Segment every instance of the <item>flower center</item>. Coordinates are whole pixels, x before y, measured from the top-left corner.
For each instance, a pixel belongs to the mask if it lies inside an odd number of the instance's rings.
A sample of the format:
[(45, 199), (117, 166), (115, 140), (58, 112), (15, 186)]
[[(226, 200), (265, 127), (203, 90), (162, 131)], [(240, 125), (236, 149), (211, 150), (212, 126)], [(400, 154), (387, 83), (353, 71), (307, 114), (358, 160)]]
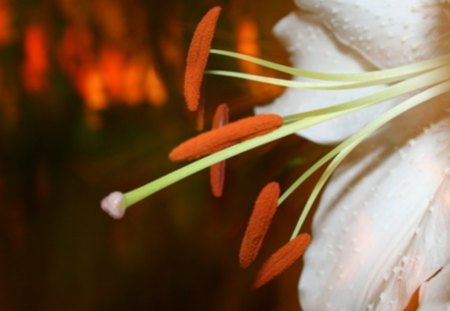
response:
[[(236, 155), (326, 121), (401, 96), (405, 99), (366, 125), (332, 149), (308, 169), (289, 187), (280, 196), (278, 184), (269, 185), (268, 193), (263, 192), (264, 201), (261, 207), (257, 203), (255, 213), (256, 225), (250, 226), (241, 250), (241, 266), (247, 266), (254, 260), (274, 212), (301, 184), (320, 168), (326, 167), (314, 188), (300, 215), (291, 237), (291, 242), (285, 245), (268, 260), (257, 280), (257, 287), (263, 284), (301, 255), (309, 242), (309, 235), (298, 234), (314, 202), (331, 175), (352, 150), (381, 127), (393, 119), (414, 108), (450, 91), (450, 54), (400, 67), (364, 73), (350, 74), (334, 74), (310, 71), (286, 66), (240, 53), (210, 48), (211, 43), (220, 8), (213, 8), (204, 18), (197, 29), (189, 52), (185, 79), (185, 95), (189, 111), (201, 110), (200, 90), (208, 58), (210, 54), (220, 57), (229, 57), (291, 75), (308, 79), (308, 81), (287, 80), (264, 76), (224, 70), (207, 70), (205, 74), (248, 80), (292, 88), (320, 90), (347, 90), (379, 85), (384, 86), (368, 95), (344, 103), (340, 103), (329, 107), (282, 117), (277, 115), (260, 115), (228, 123), (228, 109), (225, 105), (220, 108), (212, 130), (201, 134), (181, 144), (172, 150), (169, 156), (172, 161), (191, 160), (198, 160), (147, 184), (126, 193), (114, 192), (102, 201), (102, 208), (115, 218), (121, 218), (128, 207), (162, 189), (208, 167), (212, 167), (211, 182), (214, 194), (219, 197), (222, 192), (224, 168), (223, 161)], [(444, 0), (444, 13), (450, 18), (450, 0)]]
[[(276, 116), (263, 116), (250, 118), (231, 123), (200, 135), (180, 145), (171, 152), (170, 157), (174, 161), (202, 158), (180, 169), (136, 189), (125, 193), (121, 205), (124, 209), (160, 190), (199, 171), (246, 151), (297, 132), (303, 129), (340, 116), (390, 99), (410, 94), (410, 97), (384, 113), (338, 145), (313, 165), (292, 184), (278, 199), (279, 205), (309, 177), (320, 168), (328, 163), (327, 167), (313, 190), (309, 199), (305, 206), (292, 235), (292, 240), (296, 237), (312, 205), (323, 186), (335, 169), (350, 152), (365, 139), (386, 123), (407, 111), (433, 98), (450, 91), (450, 55), (445, 55), (432, 59), (394, 68), (364, 73), (348, 74), (335, 74), (316, 72), (290, 67), (236, 52), (214, 49), (210, 49), (213, 29), (217, 18), (217, 9), (212, 21), (207, 22), (208, 27), (203, 27), (205, 33), (196, 33), (201, 39), (201, 44), (194, 40), (195, 45), (200, 46), (192, 53), (201, 59), (196, 59), (196, 64), (201, 63), (202, 70), (195, 66), (193, 71), (188, 66), (186, 75), (187, 79), (194, 71), (196, 83), (185, 82), (185, 94), (198, 94), (202, 78), (198, 76), (206, 65), (209, 54), (248, 62), (290, 75), (307, 78), (308, 81), (294, 81), (238, 72), (222, 70), (207, 70), (205, 74), (249, 80), (292, 88), (323, 90), (346, 90), (378, 85), (389, 85), (371, 94), (329, 107), (286, 116), (282, 119)], [(445, 14), (449, 13), (449, 1), (445, 0)], [(278, 123), (273, 126), (272, 121)]]

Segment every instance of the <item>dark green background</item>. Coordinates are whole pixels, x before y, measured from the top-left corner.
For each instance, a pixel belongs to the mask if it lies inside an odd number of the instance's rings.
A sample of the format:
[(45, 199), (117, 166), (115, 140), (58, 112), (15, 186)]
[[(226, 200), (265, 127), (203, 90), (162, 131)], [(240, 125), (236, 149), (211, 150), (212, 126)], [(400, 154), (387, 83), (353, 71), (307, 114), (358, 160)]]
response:
[[(168, 89), (169, 99), (165, 106), (158, 108), (145, 104), (134, 107), (117, 104), (95, 114), (102, 126), (95, 128), (89, 125), (83, 100), (58, 66), (52, 44), (49, 52), (51, 67), (48, 75), (49, 89), (41, 94), (29, 94), (23, 88), (20, 77), (23, 30), (28, 21), (45, 17), (45, 24), (53, 31), (49, 35), (53, 43), (57, 43), (67, 22), (61, 13), (56, 1), (14, 1), (16, 40), (0, 49), (0, 67), (7, 78), (4, 83), (17, 95), (14, 102), (17, 118), (13, 120), (0, 101), (0, 162), (0, 310), (281, 310), (298, 310), (297, 283), (300, 267), (298, 263), (275, 281), (257, 291), (251, 288), (254, 277), (263, 260), (287, 241), (308, 191), (311, 187), (307, 185), (281, 206), (257, 262), (248, 270), (240, 269), (237, 261), (240, 242), (255, 198), (262, 187), (269, 181), (278, 180), (285, 189), (313, 159), (322, 154), (320, 149), (294, 136), (229, 160), (225, 193), (222, 199), (214, 199), (209, 192), (207, 172), (202, 172), (162, 191), (131, 208), (122, 220), (114, 221), (100, 210), (99, 203), (102, 197), (114, 190), (128, 191), (173, 170), (180, 165), (168, 162), (167, 154), (176, 144), (195, 134), (193, 116), (186, 112), (181, 94), (182, 74), (164, 62), (158, 42), (165, 36), (167, 21), (172, 18), (180, 21), (184, 55), (196, 23), (211, 6), (220, 5), (224, 8), (214, 43), (216, 48), (233, 49), (236, 17), (245, 15), (255, 20), (260, 31), (261, 49), (265, 58), (287, 63), (287, 56), (270, 32), (274, 23), (294, 8), (290, 0), (276, 1), (183, 1), (179, 0), (149, 1), (123, 1), (124, 7), (138, 5), (144, 9), (147, 17), (145, 44), (151, 47), (154, 59)], [(205, 93), (208, 121), (215, 104), (229, 101), (233, 119), (252, 114), (252, 106), (263, 102), (252, 97), (243, 81), (208, 76)], [(232, 60), (214, 57), (208, 62), (211, 68), (238, 68)], [(91, 23), (98, 43), (103, 39)], [(90, 1), (78, 1), (81, 5)]]

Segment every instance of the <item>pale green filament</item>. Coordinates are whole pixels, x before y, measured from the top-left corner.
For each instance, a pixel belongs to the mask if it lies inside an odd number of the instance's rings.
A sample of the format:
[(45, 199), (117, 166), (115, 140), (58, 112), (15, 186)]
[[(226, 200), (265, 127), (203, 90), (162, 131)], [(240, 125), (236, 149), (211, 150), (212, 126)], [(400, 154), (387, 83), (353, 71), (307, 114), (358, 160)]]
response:
[[(403, 81), (383, 89), (370, 95), (362, 97), (352, 101), (322, 109), (313, 110), (309, 113), (319, 114), (323, 111), (327, 113), (334, 111), (338, 112), (343, 110), (350, 111), (384, 101), (388, 99), (430, 86), (431, 85), (444, 81), (448, 78), (450, 70), (450, 64), (441, 68), (439, 68), (432, 71), (417, 76), (408, 80)], [(286, 122), (303, 118), (305, 113), (300, 113), (285, 117)]]
[(192, 163), (182, 168), (125, 194), (125, 205), (127, 207), (174, 183), (191, 175), (214, 164), (264, 144), (291, 134), (308, 127), (321, 123), (357, 109), (372, 105), (397, 96), (402, 95), (421, 88), (444, 81), (447, 78), (449, 67), (437, 69), (406, 81), (404, 81), (375, 93), (350, 102), (325, 108), (289, 116), (285, 118), (285, 124), (279, 129), (271, 133), (235, 145)]
[(211, 70), (206, 72), (208, 74), (247, 80), (291, 88), (307, 89), (316, 90), (344, 90), (349, 89), (362, 88), (377, 85), (381, 83), (385, 84), (395, 82), (402, 80), (397, 77), (386, 77), (377, 81), (368, 80), (364, 81), (348, 82), (338, 83), (334, 82), (330, 83), (318, 82), (295, 81), (250, 74), (243, 73), (230, 71), (216, 70)]
[(386, 123), (414, 107), (428, 101), (429, 100), (450, 91), (450, 83), (447, 79), (447, 81), (432, 87), (406, 100), (383, 114), (365, 126), (360, 130), (342, 142), (327, 154), (308, 170), (282, 194), (279, 200), (279, 205), (299, 186), (313, 173), (324, 164), (332, 158), (336, 156), (330, 163), (316, 184), (304, 208), (292, 235), (291, 239), (295, 238), (298, 234), (315, 200), (326, 182), (337, 167), (348, 154), (365, 139)]
[(308, 89), (348, 89), (397, 82), (371, 94), (351, 101), (324, 108), (284, 117), (285, 124), (273, 132), (242, 142), (203, 158), (185, 166), (156, 180), (124, 194), (124, 201), (126, 208), (139, 201), (168, 186), (212, 165), (254, 148), (297, 132), (308, 127), (318, 124), (362, 108), (413, 92), (420, 92), (392, 108), (348, 138), (324, 156), (299, 177), (282, 195), (277, 203), (280, 204), (298, 187), (309, 177), (321, 167), (330, 162), (314, 188), (300, 216), (291, 238), (297, 236), (313, 204), (324, 185), (336, 168), (349, 153), (365, 139), (382, 126), (394, 118), (414, 107), (425, 102), (434, 97), (450, 91), (450, 54), (434, 59), (396, 68), (356, 74), (331, 74), (306, 71), (285, 66), (237, 53), (212, 49), (211, 53), (243, 60), (286, 73), (320, 81), (309, 82), (292, 81), (225, 71), (209, 71), (208, 73), (292, 87), (298, 87)]
[(229, 57), (246, 61), (268, 68), (281, 72), (297, 76), (318, 80), (335, 81), (341, 82), (372, 81), (382, 83), (382, 81), (388, 77), (401, 80), (435, 68), (441, 67), (450, 63), (450, 55), (441, 56), (433, 59), (402, 66), (394, 68), (362, 73), (338, 74), (333, 74), (309, 71), (291, 67), (279, 64), (247, 55), (230, 51), (211, 49), (210, 53)]

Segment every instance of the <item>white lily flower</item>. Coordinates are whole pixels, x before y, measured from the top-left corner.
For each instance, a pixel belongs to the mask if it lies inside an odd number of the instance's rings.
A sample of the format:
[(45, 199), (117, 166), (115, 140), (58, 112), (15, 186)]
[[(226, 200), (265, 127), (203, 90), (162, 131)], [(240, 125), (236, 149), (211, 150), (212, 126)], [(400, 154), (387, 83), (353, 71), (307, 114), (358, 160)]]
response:
[[(291, 14), (278, 23), (275, 30), (291, 52), (294, 68), (230, 51), (208, 48), (219, 9), (211, 9), (197, 27), (188, 58), (193, 64), (187, 72), (187, 95), (198, 95), (207, 58), (211, 54), (243, 60), (295, 76), (294, 81), (223, 70), (206, 70), (207, 74), (246, 79), (290, 87), (273, 105), (256, 109), (258, 113), (273, 113), (240, 120), (198, 135), (179, 145), (171, 152), (173, 160), (198, 160), (126, 193), (114, 193), (102, 201), (102, 208), (116, 218), (120, 218), (128, 207), (162, 189), (197, 172), (248, 150), (295, 133), (321, 143), (342, 142), (311, 166), (275, 200), (278, 206), (312, 174), (328, 163), (304, 207), (291, 237), (295, 241), (314, 201), (328, 178), (335, 172), (324, 193), (313, 223), (313, 242), (305, 256), (305, 268), (300, 281), (300, 299), (304, 310), (403, 310), (415, 292), (419, 291), (420, 310), (450, 309), (450, 289), (446, 284), (450, 267), (450, 120), (447, 97), (450, 92), (450, 7), (449, 0), (296, 0), (302, 11)], [(255, 286), (268, 281), (304, 252), (305, 242), (290, 255), (284, 245), (265, 262)]]
[[(419, 310), (450, 310), (450, 118), (448, 114), (448, 97), (442, 95), (398, 117), (356, 148), (335, 173), (324, 192), (313, 222), (313, 241), (304, 258), (305, 264), (299, 286), (300, 301), (304, 310), (404, 310), (415, 291), (419, 289)], [(296, 0), (302, 12), (290, 14), (276, 25), (275, 31), (288, 48), (295, 66), (315, 71), (330, 72), (364, 72), (378, 68), (383, 69), (411, 63), (450, 53), (450, 20), (448, 16), (449, 1), (431, 0)], [(274, 112), (284, 115), (306, 111), (350, 100), (373, 92), (376, 87), (355, 90), (339, 91), (325, 91), (290, 89), (271, 105), (257, 109), (257, 113)], [(307, 138), (322, 143), (338, 142), (355, 132), (400, 100), (392, 100), (313, 127), (299, 132)]]

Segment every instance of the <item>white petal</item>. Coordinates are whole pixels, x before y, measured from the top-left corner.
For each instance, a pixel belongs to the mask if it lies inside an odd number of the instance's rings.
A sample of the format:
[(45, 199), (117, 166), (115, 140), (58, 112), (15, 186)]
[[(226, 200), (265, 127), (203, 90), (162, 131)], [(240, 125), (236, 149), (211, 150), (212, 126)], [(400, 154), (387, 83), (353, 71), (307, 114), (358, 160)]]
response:
[[(291, 13), (280, 21), (276, 26), (274, 30), (277, 36), (283, 41), (291, 55), (291, 61), (295, 67), (316, 71), (335, 73), (354, 73), (365, 72), (375, 68), (357, 53), (336, 41), (332, 34), (312, 15)], [(270, 105), (256, 108), (256, 113), (276, 113), (282, 115), (293, 114), (330, 106), (349, 101), (369, 94), (383, 87), (376, 87), (337, 91), (323, 91), (292, 89), (287, 89), (284, 94), (277, 99)], [(301, 136), (319, 143), (335, 143), (347, 137), (359, 129), (372, 119), (392, 106), (393, 102), (389, 101), (324, 123), (298, 132)]]
[(445, 119), (422, 131), (428, 122), (422, 121), (420, 117), (438, 107), (428, 102), (424, 107), (394, 121), (377, 135), (364, 143), (350, 157), (329, 183), (314, 218), (313, 227), (313, 242), (305, 255), (305, 264), (299, 286), (301, 303), (305, 311), (314, 310), (403, 310), (414, 291), (425, 281), (450, 260), (450, 209), (447, 196), (450, 192), (450, 182), (447, 174), (450, 148), (450, 118)]
[(428, 58), (450, 52), (450, 41), (448, 37), (450, 29), (450, 19), (445, 16), (443, 8), (448, 8), (449, 4), (444, 1), (436, 0), (296, 0), (297, 5), (306, 10), (316, 13), (320, 18), (342, 42), (357, 50), (375, 65), (381, 68), (392, 67)]
[(419, 307), (416, 311), (446, 311), (450, 310), (450, 263), (448, 263), (438, 274), (429, 281), (424, 284), (421, 288), (420, 295), (420, 303)]

